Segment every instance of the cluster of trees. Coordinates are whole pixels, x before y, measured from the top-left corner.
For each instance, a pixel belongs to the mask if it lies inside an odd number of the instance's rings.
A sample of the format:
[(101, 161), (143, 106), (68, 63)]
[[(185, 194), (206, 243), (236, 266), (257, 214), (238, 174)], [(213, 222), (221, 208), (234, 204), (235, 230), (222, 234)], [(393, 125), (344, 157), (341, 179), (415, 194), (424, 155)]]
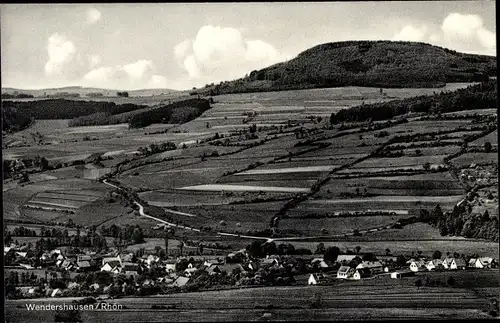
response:
[(223, 82), (190, 92), (194, 94), (217, 95), (231, 93), (285, 90), (324, 87), (360, 86), (381, 87), (433, 87), (444, 86), (446, 82), (474, 82), (487, 80), (489, 76), (496, 75), (496, 57), (491, 57), (458, 53), (442, 48), (423, 43), (407, 42), (372, 41), (351, 41), (322, 44), (306, 50), (290, 61), (276, 64), (260, 70), (254, 70), (247, 77), (229, 82)]
[(116, 92), (117, 96), (122, 97), (129, 97), (129, 93), (125, 91), (121, 92), (117, 92), (117, 94)]
[(129, 121), (129, 127), (134, 128), (145, 127), (154, 123), (172, 123), (176, 124), (180, 123), (184, 123), (194, 119), (210, 108), (209, 101), (204, 99), (190, 99), (188, 100), (180, 101), (159, 107), (146, 110), (132, 115)]
[(175, 143), (171, 142), (163, 142), (165, 143), (157, 144), (153, 143), (148, 147), (141, 147), (137, 150), (141, 153), (140, 154), (144, 156), (148, 156), (154, 154), (163, 152), (177, 149), (177, 147)]
[(35, 230), (31, 230), (22, 226), (18, 227), (15, 227), (12, 232), (10, 231), (5, 232), (5, 235), (15, 236), (30, 237), (36, 237), (37, 235), (37, 234)]
[(399, 100), (370, 104), (366, 104), (338, 111), (330, 116), (330, 123), (335, 124), (345, 122), (373, 120), (381, 120), (390, 119), (396, 116), (406, 114), (412, 112), (420, 112), (437, 114), (464, 110), (487, 109), (492, 109), (496, 108), (497, 102), (497, 84), (496, 80), (489, 80), (479, 84), (470, 86), (453, 92), (443, 92), (429, 96), (420, 96)]
[(80, 117), (98, 113), (102, 113), (94, 118), (101, 120), (103, 114), (110, 116), (148, 107), (131, 104), (126, 104), (118, 105), (112, 102), (80, 101), (61, 99), (47, 99), (49, 100), (25, 101), (2, 101), (2, 108), (3, 126), (5, 131), (19, 131), (29, 126), (34, 119), (69, 119), (78, 118), (75, 120), (70, 121), (70, 126), (89, 125), (94, 125), (91, 118), (77, 119)]
[(100, 232), (102, 236), (109, 236), (118, 239), (118, 244), (120, 245), (129, 243), (134, 244), (145, 243), (143, 229), (137, 225), (133, 226), (131, 225), (127, 225), (124, 227), (113, 224), (110, 227), (102, 226), (101, 225)]
[(499, 240), (499, 229), (498, 218), (490, 216), (487, 210), (482, 214), (472, 213), (464, 207), (455, 207), (453, 211), (446, 214), (438, 213), (436, 217), (433, 217), (432, 224), (439, 229), (441, 235), (457, 236), (461, 236), (469, 238), (475, 238), (486, 239), (498, 242)]
[(20, 93), (15, 92), (11, 94), (7, 93), (2, 93), (1, 96), (2, 99), (11, 99), (28, 98), (34, 98), (34, 96), (30, 94)]
[(268, 255), (309, 255), (313, 252), (306, 248), (300, 248), (296, 249), (292, 244), (284, 244), (284, 243), (277, 245), (273, 242), (264, 242), (255, 240), (251, 244), (246, 247), (246, 249), (250, 257), (255, 258), (264, 258)]

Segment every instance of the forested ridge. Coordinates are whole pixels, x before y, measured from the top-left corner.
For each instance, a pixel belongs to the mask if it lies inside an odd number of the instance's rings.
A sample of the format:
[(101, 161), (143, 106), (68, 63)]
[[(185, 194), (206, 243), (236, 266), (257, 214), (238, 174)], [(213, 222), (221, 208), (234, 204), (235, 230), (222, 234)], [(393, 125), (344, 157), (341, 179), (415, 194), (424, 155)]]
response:
[(205, 99), (189, 99), (155, 107), (132, 104), (117, 104), (110, 102), (83, 101), (59, 99), (51, 99), (49, 100), (39, 100), (23, 102), (7, 101), (2, 101), (2, 108), (3, 130), (7, 132), (19, 131), (29, 126), (33, 120), (42, 119), (72, 119), (68, 126), (89, 126), (128, 123), (133, 128), (144, 127), (153, 123), (184, 123), (197, 117), (210, 108), (210, 101)]
[(379, 120), (391, 119), (393, 117), (413, 112), (436, 113), (434, 114), (465, 110), (486, 109), (497, 109), (497, 81), (493, 79), (485, 82), (452, 92), (443, 92), (435, 94), (431, 96), (420, 96), (399, 100), (370, 104), (365, 104), (342, 110), (331, 115), (330, 122), (334, 124), (352, 121)]
[(313, 47), (301, 53), (295, 58), (286, 62), (276, 64), (260, 70), (251, 71), (248, 75), (240, 79), (215, 85), (208, 85), (204, 88), (193, 91), (192, 94), (217, 95), (221, 94), (329, 87), (358, 86), (395, 88), (412, 87), (440, 87), (449, 82), (478, 82), (487, 80), (489, 76), (496, 76), (496, 57), (461, 53), (451, 50), (423, 43), (410, 42), (372, 41), (349, 41), (343, 42), (327, 43)]

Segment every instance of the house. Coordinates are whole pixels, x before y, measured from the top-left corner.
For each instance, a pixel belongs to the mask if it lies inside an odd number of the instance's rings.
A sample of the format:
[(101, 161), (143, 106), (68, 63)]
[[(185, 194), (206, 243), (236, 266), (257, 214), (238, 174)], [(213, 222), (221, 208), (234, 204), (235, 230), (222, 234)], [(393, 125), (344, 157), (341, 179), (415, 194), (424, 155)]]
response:
[(118, 257), (103, 257), (102, 261), (102, 265), (103, 267), (106, 263), (117, 262), (118, 262), (121, 267), (121, 265), (122, 261), (120, 257), (121, 256), (116, 256)]
[(351, 267), (347, 266), (341, 266), (337, 272), (337, 278), (344, 279), (350, 279), (355, 272), (355, 269)]
[(199, 269), (191, 267), (190, 269), (189, 267), (184, 270), (184, 275), (185, 273), (186, 277), (191, 277), (193, 273), (197, 271)]
[(17, 257), (22, 258), (26, 258), (27, 256), (27, 252), (20, 252), (16, 251), (15, 254)]
[(4, 247), (4, 256), (6, 256), (8, 254), (13, 253), (15, 252), (14, 248), (10, 247)]
[(379, 261), (364, 261), (357, 266), (356, 265), (356, 269), (368, 269), (371, 275), (382, 273), (384, 270), (382, 263)]
[(34, 294), (35, 292), (35, 288), (37, 287), (31, 286), (24, 286), (22, 287), (16, 287), (16, 289), (20, 291), (23, 296), (30, 296)]
[(136, 277), (135, 276), (139, 275), (139, 265), (134, 263), (129, 262), (125, 262), (124, 261), (123, 266), (121, 269), (121, 273), (126, 275), (127, 277), (132, 276)]
[(466, 268), (466, 262), (462, 259), (455, 259), (455, 261), (457, 269), (460, 269), (465, 270)]
[(145, 279), (142, 284), (143, 287), (149, 286), (153, 286), (156, 285), (154, 281), (151, 279)]
[(483, 257), (479, 258), (473, 258), (469, 260), (469, 267), (480, 268), (491, 268), (491, 266), (494, 262), (494, 259), (490, 257)]
[(204, 259), (203, 265), (209, 267), (210, 267), (210, 266), (215, 264), (216, 265), (223, 264), (223, 263), (220, 259), (216, 258), (214, 259)]
[(185, 285), (189, 280), (189, 278), (183, 276), (179, 276), (173, 283), (172, 286), (177, 287), (181, 287)]
[(81, 261), (77, 261), (76, 265), (76, 269), (79, 271), (89, 271), (91, 269), (91, 265), (89, 261), (87, 260), (83, 260)]
[(160, 277), (157, 279), (159, 283), (162, 283), (169, 284), (173, 283), (174, 280), (168, 277)]
[(116, 268), (121, 267), (121, 262), (117, 261), (110, 261), (108, 262), (107, 262), (102, 266), (100, 270), (103, 271), (113, 272), (111, 271)]
[(426, 266), (427, 270), (431, 271), (436, 269), (443, 268), (444, 268), (443, 263), (444, 262), (440, 259), (434, 259), (432, 260), (427, 262), (425, 266)]
[(427, 269), (425, 265), (425, 261), (420, 259), (418, 260), (412, 259), (407, 262), (408, 263), (410, 264), (409, 269), (414, 272), (423, 271)]
[(404, 277), (408, 277), (416, 275), (414, 271), (407, 270), (403, 270), (405, 271), (399, 271), (391, 273), (391, 278), (394, 279), (400, 279)]
[(60, 260), (58, 260), (63, 262), (60, 264), (60, 268), (62, 268), (66, 270), (71, 270), (75, 268), (75, 264), (70, 260), (68, 259), (63, 260), (65, 261)]
[(108, 167), (105, 167), (92, 163), (88, 164), (86, 164), (83, 169), (83, 178), (97, 180), (103, 176), (108, 174), (112, 172), (112, 169)]
[(341, 264), (346, 264), (348, 263), (357, 257), (360, 257), (357, 255), (338, 255), (337, 259), (336, 261)]
[(445, 269), (448, 269), (452, 270), (457, 269), (456, 265), (455, 258), (449, 257), (444, 259), (442, 264)]
[(371, 270), (368, 268), (357, 268), (353, 275), (352, 274), (352, 279), (357, 280), (361, 280), (359, 279), (370, 277), (372, 274)]
[(57, 288), (58, 289), (54, 289), (51, 294), (51, 297), (61, 296), (62, 294), (62, 293), (61, 289)]
[(239, 270), (241, 274), (242, 273), (246, 273), (245, 269), (243, 268), (241, 264), (237, 263), (230, 263), (228, 264), (220, 265), (219, 268), (221, 271), (222, 272), (226, 272), (227, 275), (232, 275), (233, 271), (235, 270)]
[(34, 269), (36, 268), (32, 266), (29, 264), (20, 264), (18, 265), (28, 270)]
[(80, 284), (76, 282), (70, 282), (67, 287), (69, 289), (75, 289), (81, 286), (80, 285)]
[(323, 258), (314, 258), (311, 262), (311, 263), (314, 267), (315, 265), (322, 269), (326, 269), (329, 268), (328, 264), (325, 262)]
[(167, 272), (175, 272), (176, 268), (176, 261), (174, 260), (167, 260), (163, 263), (165, 264), (165, 268)]
[(92, 259), (90, 255), (78, 255), (77, 258), (77, 262), (86, 261), (90, 262)]
[(261, 262), (261, 266), (266, 267), (270, 267), (275, 265), (278, 266), (279, 264), (278, 260), (275, 258), (266, 258)]
[(315, 285), (319, 284), (323, 282), (324, 278), (323, 276), (319, 274), (314, 273), (310, 275), (307, 284), (310, 285)]
[(218, 265), (214, 264), (210, 266), (205, 268), (205, 270), (209, 275), (213, 275), (220, 274), (221, 272), (221, 270)]

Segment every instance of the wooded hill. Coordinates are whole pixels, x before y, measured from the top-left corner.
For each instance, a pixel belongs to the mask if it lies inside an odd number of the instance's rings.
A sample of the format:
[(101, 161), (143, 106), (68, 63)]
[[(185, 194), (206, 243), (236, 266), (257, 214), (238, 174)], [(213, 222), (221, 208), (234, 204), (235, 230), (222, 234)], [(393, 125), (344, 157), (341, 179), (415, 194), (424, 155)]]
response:
[(187, 122), (197, 117), (210, 108), (209, 100), (201, 99), (190, 99), (154, 107), (132, 104), (116, 104), (112, 102), (84, 101), (60, 99), (29, 101), (22, 102), (16, 101), (2, 101), (2, 108), (3, 130), (7, 132), (19, 131), (29, 126), (34, 119), (72, 119), (68, 126), (88, 126), (129, 123), (132, 128), (148, 126), (153, 123), (182, 123)]
[(493, 109), (497, 108), (497, 83), (496, 79), (492, 79), (485, 82), (452, 92), (443, 92), (435, 94), (431, 96), (420, 96), (386, 102), (370, 104), (365, 104), (342, 110), (331, 115), (330, 120), (331, 124), (336, 124), (344, 122), (374, 120), (381, 120), (390, 119), (396, 116), (414, 112), (434, 113), (435, 114), (459, 111), (464, 110), (489, 109)]
[(225, 82), (192, 91), (191, 94), (215, 95), (233, 93), (272, 91), (328, 87), (358, 86), (396, 88), (411, 87), (440, 87), (450, 82), (475, 82), (488, 80), (488, 76), (496, 76), (496, 57), (461, 53), (451, 50), (423, 43), (409, 42), (374, 41), (347, 41), (343, 42), (327, 43), (313, 47), (301, 53), (295, 58), (287, 62), (279, 63), (263, 69), (250, 72), (246, 77), (233, 81)]

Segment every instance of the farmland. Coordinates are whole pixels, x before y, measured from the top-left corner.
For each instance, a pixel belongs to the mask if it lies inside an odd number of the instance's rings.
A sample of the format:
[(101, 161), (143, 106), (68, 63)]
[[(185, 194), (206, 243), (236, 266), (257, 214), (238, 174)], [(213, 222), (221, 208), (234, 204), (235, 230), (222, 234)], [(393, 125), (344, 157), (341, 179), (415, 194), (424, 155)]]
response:
[[(131, 129), (125, 124), (100, 126), (68, 127), (67, 120), (37, 120), (32, 127), (6, 137), (11, 143), (24, 142), (28, 147), (12, 144), (4, 149), (4, 156), (11, 158), (43, 156), (53, 163), (67, 163), (64, 167), (30, 174), (30, 182), (21, 185), (11, 179), (3, 189), (5, 219), (49, 223), (70, 221), (81, 226), (137, 225), (147, 230), (159, 223), (152, 218), (140, 217), (121, 199), (109, 199), (107, 193), (114, 188), (99, 182), (83, 179), (83, 167), (69, 164), (100, 155), (102, 164), (110, 168), (122, 163), (114, 178), (119, 184), (136, 191), (142, 202), (164, 209), (165, 215), (158, 217), (203, 231), (199, 232), (177, 228), (176, 237), (194, 237), (205, 242), (223, 241), (235, 248), (245, 248), (251, 241), (238, 235), (268, 235), (272, 218), (279, 217), (273, 237), (314, 251), (318, 241), (352, 250), (355, 243), (365, 250), (383, 254), (388, 247), (395, 253), (410, 253), (414, 251), (454, 250), (458, 241), (464, 252), (490, 254), (498, 253), (498, 245), (479, 239), (474, 240), (451, 236), (442, 237), (437, 228), (424, 223), (413, 223), (399, 229), (391, 228), (392, 224), (401, 219), (419, 215), (422, 209), (432, 211), (438, 204), (444, 212), (452, 210), (465, 196), (466, 188), (450, 167), (467, 167), (471, 164), (498, 164), (496, 153), (473, 152), (463, 151), (463, 143), (472, 135), (476, 136), (468, 147), (482, 147), (486, 141), (494, 138), (496, 131), (479, 138), (486, 124), (472, 118), (452, 120), (410, 118), (404, 122), (398, 120), (331, 125), (328, 114), (362, 103), (373, 103), (420, 94), (431, 94), (433, 89), (384, 89), (385, 95), (380, 95), (377, 89), (351, 87), (344, 89), (327, 89), (222, 95), (214, 97), (215, 104), (198, 118), (183, 124), (154, 124), (143, 128)], [(140, 153), (147, 146), (168, 142), (176, 143), (177, 149), (146, 154)], [(41, 132), (43, 144), (35, 144), (31, 131)], [(151, 248), (162, 242), (150, 240), (141, 246)], [(352, 235), (354, 230), (363, 231), (362, 236)], [(221, 236), (217, 232), (230, 233), (235, 236)]]
[[(334, 286), (313, 286), (263, 287), (154, 296), (142, 298), (125, 298), (114, 300), (113, 303), (123, 305), (123, 308), (116, 311), (82, 311), (81, 315), (83, 322), (106, 322), (113, 319), (123, 322), (134, 322), (139, 320), (156, 321), (164, 321), (165, 316), (174, 321), (238, 321), (259, 320), (266, 312), (273, 319), (329, 320), (333, 317), (340, 319), (359, 319), (376, 318), (401, 319), (416, 318), (429, 319), (438, 317), (464, 319), (487, 319), (487, 315), (483, 310), (488, 309), (488, 298), (473, 293), (472, 288), (481, 289), (483, 294), (493, 295), (491, 291), (498, 283), (498, 271), (492, 270), (472, 275), (468, 272), (457, 272), (452, 274), (457, 282), (457, 287), (453, 288), (446, 287), (417, 289), (414, 285), (415, 278), (407, 278), (399, 280), (391, 279), (386, 275), (380, 276), (373, 280), (336, 282)], [(23, 322), (30, 314), (25, 305), (26, 300), (8, 300), (6, 304), (6, 321), (11, 322)], [(31, 301), (37, 304), (62, 304), (63, 299), (41, 299)], [(50, 321), (55, 313), (41, 310), (39, 320)], [(173, 309), (163, 310), (151, 310), (153, 304), (169, 305)], [(321, 299), (321, 309), (313, 309), (310, 305), (316, 299)]]

